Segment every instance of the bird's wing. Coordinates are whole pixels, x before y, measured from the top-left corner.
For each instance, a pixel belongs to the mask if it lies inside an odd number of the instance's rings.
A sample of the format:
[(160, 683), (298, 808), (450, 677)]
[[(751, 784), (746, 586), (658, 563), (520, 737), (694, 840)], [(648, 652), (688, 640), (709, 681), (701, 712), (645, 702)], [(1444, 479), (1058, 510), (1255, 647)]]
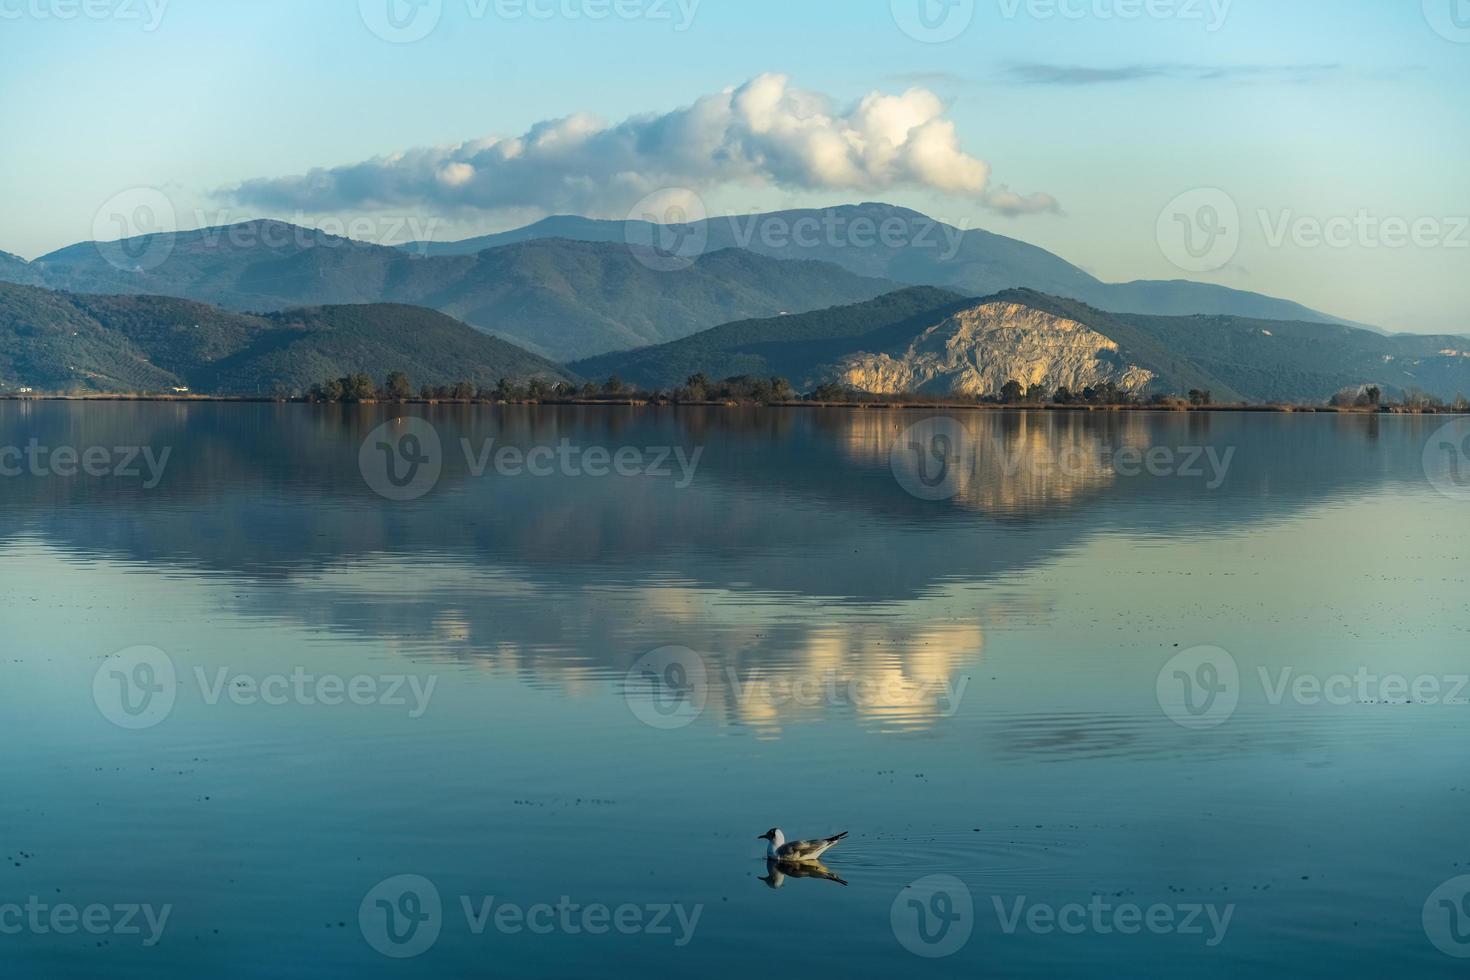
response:
[(812, 861), (819, 857), (838, 842), (847, 836), (845, 832), (833, 837), (817, 840), (797, 841), (788, 843), (778, 850), (778, 857), (785, 861)]

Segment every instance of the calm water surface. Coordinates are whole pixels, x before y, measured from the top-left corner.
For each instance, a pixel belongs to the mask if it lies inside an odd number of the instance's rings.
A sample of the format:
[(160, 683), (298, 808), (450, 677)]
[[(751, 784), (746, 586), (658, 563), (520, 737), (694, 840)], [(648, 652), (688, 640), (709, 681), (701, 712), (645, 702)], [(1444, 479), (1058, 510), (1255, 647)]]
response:
[[(441, 450), (403, 439), (390, 410), (298, 406), (0, 404), (0, 447), (104, 447), (108, 475), (36, 473), (0, 478), (0, 957), (7, 977), (1462, 976), (1470, 952), (1470, 504), (1424, 448), (1446, 419), (1290, 416), (970, 415), (908, 429), (929, 416), (902, 412), (420, 409)], [(769, 873), (756, 835), (852, 835), (827, 857), (836, 881)], [(592, 476), (558, 462), (533, 474), (493, 462), (501, 449), (627, 450), (625, 475)], [(431, 490), (414, 501), (382, 488), (389, 453), (416, 455), (438, 468)], [(103, 906), (108, 929), (67, 931), (55, 908)], [(142, 459), (119, 475), (119, 446), (170, 452), (155, 486)], [(169, 909), (162, 930), (116, 928), (127, 906)]]

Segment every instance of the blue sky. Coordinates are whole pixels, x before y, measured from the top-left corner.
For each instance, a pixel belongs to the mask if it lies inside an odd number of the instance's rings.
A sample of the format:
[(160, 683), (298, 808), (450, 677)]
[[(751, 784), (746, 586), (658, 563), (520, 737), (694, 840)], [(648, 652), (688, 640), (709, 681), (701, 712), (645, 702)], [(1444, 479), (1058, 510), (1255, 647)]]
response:
[[(667, 113), (772, 72), (845, 112), (871, 92), (897, 97), (915, 86), (937, 95), (964, 156), (988, 164), (991, 186), (1055, 197), (1059, 210), (1011, 216), (986, 206), (982, 194), (905, 176), (856, 189), (778, 174), (709, 172), (698, 189), (713, 212), (878, 199), (909, 205), (964, 227), (983, 227), (1044, 246), (1107, 280), (1190, 277), (1289, 298), (1340, 315), (1404, 330), (1470, 332), (1470, 132), (1470, 1), (1442, 0), (963, 0), (936, 23), (955, 38), (931, 44), (904, 32), (921, 0), (619, 0), (628, 16), (587, 17), (600, 0), (523, 0), (488, 0), (442, 0), (433, 31), (412, 43), (389, 43), (367, 25), (390, 0), (93, 0), (90, 12), (66, 18), (82, 0), (0, 0), (0, 186), (4, 204), (0, 248), (29, 258), (93, 235), (98, 210), (122, 191), (155, 187), (175, 205), (180, 227), (253, 217), (412, 216), (443, 239), (524, 224), (547, 209), (531, 194), (522, 207), (446, 206), (442, 199), (398, 200), (389, 207), (334, 197), (307, 208), (271, 206), (222, 193), (248, 180), (287, 177), (418, 148), (524, 134), (539, 122), (587, 113), (614, 124), (634, 115)], [(1183, 271), (1159, 216), (1196, 188), (1224, 193), (1238, 213), (1238, 245), (1204, 271)], [(616, 196), (589, 210), (618, 214)], [(1324, 227), (1342, 240), (1319, 242)]]

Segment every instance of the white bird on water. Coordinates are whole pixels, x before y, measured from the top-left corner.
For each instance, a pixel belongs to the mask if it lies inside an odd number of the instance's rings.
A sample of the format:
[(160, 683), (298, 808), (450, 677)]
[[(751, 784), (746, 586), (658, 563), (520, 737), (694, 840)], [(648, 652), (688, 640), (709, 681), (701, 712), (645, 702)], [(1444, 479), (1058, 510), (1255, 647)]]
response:
[(756, 839), (768, 840), (767, 860), (791, 863), (813, 863), (818, 861), (824, 853), (848, 836), (847, 831), (828, 838), (787, 842), (783, 831), (778, 828), (773, 828)]

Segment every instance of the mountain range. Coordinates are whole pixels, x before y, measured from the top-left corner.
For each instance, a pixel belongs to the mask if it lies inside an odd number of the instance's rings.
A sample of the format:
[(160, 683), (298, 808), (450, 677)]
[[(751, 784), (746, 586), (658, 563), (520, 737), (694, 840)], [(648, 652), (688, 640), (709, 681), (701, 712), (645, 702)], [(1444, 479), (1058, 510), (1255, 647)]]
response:
[(1050, 392), (1062, 387), (1077, 391), (1107, 383), (1141, 394), (1210, 390), (1219, 401), (1319, 403), (1341, 389), (1376, 384), (1392, 395), (1417, 388), (1447, 399), (1470, 390), (1470, 344), (1460, 337), (1390, 336), (1329, 324), (1213, 316), (1163, 317), (1113, 313), (1030, 290), (1010, 290), (979, 299), (932, 287), (907, 287), (858, 304), (730, 323), (669, 343), (585, 359), (564, 367), (428, 308), (390, 304), (350, 304), (246, 315), (183, 299), (152, 296), (74, 294), (30, 286), (0, 284), (0, 390), (141, 392), (186, 388), (206, 394), (300, 395), (320, 381), (360, 372), (380, 379), (390, 371), (405, 371), (415, 385), (469, 381), (488, 387), (500, 379), (597, 380), (612, 376), (650, 390), (679, 388), (691, 375), (785, 377), (801, 392), (829, 383), (871, 393), (993, 394), (1011, 379)]
[(219, 228), (109, 243), (81, 243), (44, 256), (32, 263), (0, 263), (0, 278), (79, 293), (164, 295), (192, 299), (236, 311), (275, 311), (300, 306), (387, 302), (430, 307), (552, 359), (563, 360), (669, 341), (734, 319), (810, 310), (868, 299), (899, 287), (894, 282), (860, 276), (827, 262), (781, 262), (746, 251), (724, 249), (666, 269), (659, 256), (624, 244), (538, 239), (470, 254), (426, 257), (278, 222), (259, 221)]
[(1339, 319), (1292, 302), (1213, 285), (1185, 282), (1106, 283), (1037, 246), (979, 229), (963, 230), (891, 204), (868, 204), (709, 219), (681, 226), (557, 216), (514, 231), (453, 243), (419, 243), (392, 249), (270, 220), (107, 243), (83, 242), (27, 262), (0, 254), (0, 279), (80, 293), (165, 295), (193, 299), (240, 312), (281, 310), (301, 306), (387, 302), (431, 307), (554, 360), (572, 360), (673, 341), (724, 323), (785, 312), (800, 313), (864, 301), (905, 285), (931, 285), (976, 297), (1018, 287), (1074, 298), (1104, 310), (1159, 315), (1212, 314), (1347, 324)]
[(1144, 393), (1210, 389), (1221, 400), (1320, 402), (1341, 389), (1376, 384), (1390, 394), (1417, 389), (1445, 398), (1470, 389), (1470, 341), (1463, 337), (1387, 336), (1283, 300), (1190, 282), (1106, 284), (1038, 247), (983, 231), (962, 231), (906, 209), (871, 204), (664, 225), (558, 217), (503, 234), (461, 242), (389, 248), (273, 221), (70, 246), (31, 262), (0, 252), (0, 388), (118, 391), (186, 387), (202, 392), (292, 394), (334, 375), (404, 370), (417, 383), (618, 377), (648, 388), (676, 388), (690, 376), (782, 375), (804, 391), (830, 382), (869, 392), (995, 393), (1009, 379), (1051, 390), (1110, 384)]
[(972, 296), (988, 295), (1010, 288), (1025, 288), (1080, 300), (1103, 310), (1164, 315), (1217, 314), (1362, 326), (1293, 302), (1220, 286), (1179, 280), (1106, 283), (1038, 246), (980, 229), (963, 230), (910, 209), (879, 203), (718, 217), (680, 225), (660, 225), (647, 221), (602, 221), (572, 216), (556, 216), (517, 230), (451, 243), (416, 242), (403, 247), (411, 253), (433, 256), (464, 255), (545, 238), (638, 244), (691, 255), (735, 247), (773, 258), (815, 260), (836, 264), (856, 274), (908, 284), (937, 286)]

